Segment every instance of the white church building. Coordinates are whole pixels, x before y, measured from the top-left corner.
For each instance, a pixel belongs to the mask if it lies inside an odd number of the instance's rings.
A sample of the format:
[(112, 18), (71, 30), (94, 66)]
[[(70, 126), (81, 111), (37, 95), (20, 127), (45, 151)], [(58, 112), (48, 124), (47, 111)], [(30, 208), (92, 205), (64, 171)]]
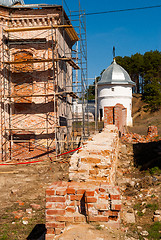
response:
[[(128, 126), (132, 126), (133, 122), (132, 121), (132, 88), (135, 84), (131, 79), (127, 71), (118, 64), (117, 64), (115, 58), (113, 62), (103, 73), (101, 79), (97, 84), (98, 88), (98, 112), (99, 120), (104, 120), (105, 122), (105, 117), (106, 115), (108, 119), (109, 117), (109, 112), (106, 113), (105, 110), (112, 109), (113, 107), (113, 113), (111, 113), (111, 118), (114, 118), (114, 113), (115, 106), (121, 106), (121, 107), (124, 112), (124, 117), (125, 125)], [(110, 122), (111, 124), (115, 124), (115, 122)], [(119, 111), (117, 115), (121, 115)]]

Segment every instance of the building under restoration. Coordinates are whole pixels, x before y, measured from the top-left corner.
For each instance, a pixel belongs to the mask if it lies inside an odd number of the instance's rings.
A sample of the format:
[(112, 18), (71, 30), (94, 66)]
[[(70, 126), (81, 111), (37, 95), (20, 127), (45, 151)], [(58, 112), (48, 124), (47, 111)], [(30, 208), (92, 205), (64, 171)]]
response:
[[(60, 152), (65, 148), (69, 149), (71, 145), (74, 141), (72, 127), (72, 99), (78, 96), (73, 92), (76, 88), (79, 92), (83, 92), (80, 86), (76, 87), (75, 81), (78, 85), (79, 79), (73, 80), (73, 70), (77, 71), (79, 68), (84, 69), (83, 64), (83, 60), (79, 61), (79, 52), (73, 51), (73, 47), (77, 41), (80, 41), (81, 36), (78, 36), (62, 5), (49, 5), (45, 4), (31, 5), (23, 5), (23, 1), (18, 1), (0, 1), (0, 30), (1, 52), (1, 136), (0, 141), (2, 161), (21, 160), (50, 156), (51, 157)], [(82, 75), (80, 80), (83, 87), (84, 86), (83, 79), (84, 74), (81, 69)]]

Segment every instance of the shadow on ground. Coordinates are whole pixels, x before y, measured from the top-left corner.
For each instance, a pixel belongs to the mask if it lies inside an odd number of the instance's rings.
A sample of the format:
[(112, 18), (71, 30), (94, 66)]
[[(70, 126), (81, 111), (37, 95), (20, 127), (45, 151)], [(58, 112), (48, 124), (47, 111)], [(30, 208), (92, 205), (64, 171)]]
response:
[(36, 224), (35, 226), (27, 238), (27, 240), (45, 240), (46, 229), (45, 224)]
[(139, 170), (145, 170), (149, 168), (157, 167), (161, 168), (161, 141), (157, 141), (159, 142), (140, 143), (136, 144), (133, 145), (134, 158), (134, 162), (136, 167), (140, 167), (141, 169)]

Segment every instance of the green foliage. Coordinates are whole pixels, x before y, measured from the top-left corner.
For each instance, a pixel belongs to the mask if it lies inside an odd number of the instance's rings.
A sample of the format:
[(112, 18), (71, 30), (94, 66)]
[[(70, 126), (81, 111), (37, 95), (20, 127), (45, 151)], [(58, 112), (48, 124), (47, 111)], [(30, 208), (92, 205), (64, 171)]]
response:
[(161, 239), (161, 223), (159, 222), (155, 222), (153, 225), (152, 224), (148, 230), (149, 234), (148, 238), (150, 239), (154, 239), (157, 240)]
[[(127, 56), (121, 57), (122, 56), (117, 56), (116, 58), (116, 62), (124, 68), (129, 74), (132, 80), (136, 83), (136, 88), (135, 86), (134, 92), (143, 94), (142, 100), (146, 103), (147, 103), (147, 112), (150, 108), (151, 111), (155, 111), (159, 109), (161, 105), (161, 52), (160, 52), (156, 50), (154, 51), (150, 51), (143, 54), (137, 53), (133, 55), (130, 56), (132, 57)], [(95, 82), (93, 82), (93, 85), (89, 87), (86, 93), (86, 100), (87, 98), (91, 100), (95, 98)], [(100, 76), (97, 77), (96, 81), (98, 82), (101, 78), (101, 76), (105, 69), (101, 72)]]
[(158, 208), (158, 204), (148, 204), (147, 203), (146, 208), (152, 209), (150, 210), (156, 211)]
[(156, 166), (156, 167), (151, 168), (149, 171), (151, 175), (157, 174), (157, 175), (161, 174), (161, 169), (160, 168)]
[[(135, 54), (130, 57), (116, 57), (116, 59), (117, 63), (127, 70), (130, 75), (132, 80), (136, 83), (136, 87), (135, 91), (138, 93), (143, 93), (143, 97), (142, 98), (145, 103), (147, 103), (147, 107), (152, 111), (155, 111), (159, 109), (161, 105), (161, 52), (157, 51), (153, 51), (147, 52), (143, 55), (142, 56), (139, 52)], [(140, 82), (140, 79), (142, 79), (142, 82)]]
[(98, 224), (94, 227), (98, 230), (102, 230), (102, 227)]
[(133, 208), (135, 209), (133, 210), (141, 210), (141, 205), (142, 204), (139, 203), (135, 204)]
[(151, 198), (154, 198), (155, 196), (155, 194), (153, 194), (152, 193)]
[(140, 217), (144, 215), (144, 213), (139, 211), (137, 213), (139, 217), (140, 215)]
[(155, 111), (160, 109), (159, 108), (161, 105), (161, 83), (159, 77), (156, 77), (156, 72), (152, 71), (149, 71), (145, 76), (145, 81), (144, 92), (142, 98), (148, 105), (148, 107), (151, 111)]

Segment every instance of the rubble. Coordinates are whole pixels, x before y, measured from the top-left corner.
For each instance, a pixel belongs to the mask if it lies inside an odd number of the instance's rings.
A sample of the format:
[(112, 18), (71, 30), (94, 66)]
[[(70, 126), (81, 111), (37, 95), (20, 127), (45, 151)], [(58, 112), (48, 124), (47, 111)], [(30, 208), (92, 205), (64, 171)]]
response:
[(161, 137), (159, 140), (158, 135), (157, 127), (155, 126), (149, 126), (148, 129), (147, 135), (142, 135), (135, 133), (130, 132), (125, 134), (122, 134), (122, 138), (121, 138), (123, 142), (131, 143), (135, 144), (133, 143), (146, 143), (150, 142), (157, 141), (161, 140)]
[(156, 210), (154, 213), (154, 214), (153, 218), (154, 222), (161, 222), (161, 210)]

